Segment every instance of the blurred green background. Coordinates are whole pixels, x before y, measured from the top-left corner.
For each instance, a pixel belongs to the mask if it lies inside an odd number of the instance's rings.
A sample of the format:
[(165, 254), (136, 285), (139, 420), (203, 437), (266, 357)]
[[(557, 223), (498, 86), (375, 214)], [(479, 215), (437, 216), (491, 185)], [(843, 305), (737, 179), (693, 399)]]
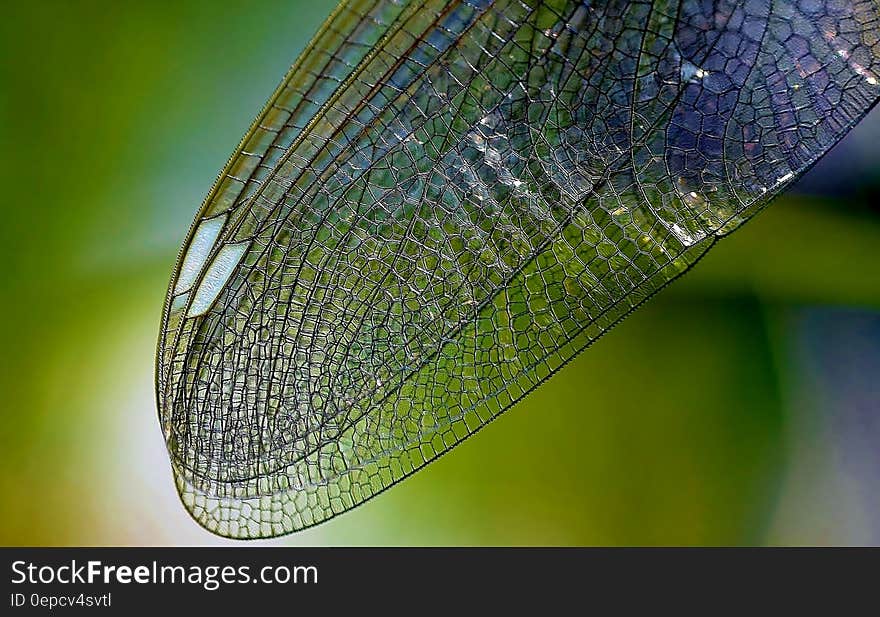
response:
[[(663, 293), (508, 414), (424, 471), (350, 514), (278, 542), (303, 544), (880, 544), (880, 428), (877, 377), (880, 366), (880, 211), (877, 207), (880, 123), (874, 113), (797, 188), (712, 252), (695, 270)], [(2, 361), (0, 411), (0, 545), (223, 543), (194, 524), (177, 501), (153, 406), (153, 355), (163, 297), (174, 259), (195, 211), (230, 152), (285, 70), (333, 6), (332, 0), (275, 2), (49, 2), (9, 4), (0, 23), (0, 113), (2, 200)]]

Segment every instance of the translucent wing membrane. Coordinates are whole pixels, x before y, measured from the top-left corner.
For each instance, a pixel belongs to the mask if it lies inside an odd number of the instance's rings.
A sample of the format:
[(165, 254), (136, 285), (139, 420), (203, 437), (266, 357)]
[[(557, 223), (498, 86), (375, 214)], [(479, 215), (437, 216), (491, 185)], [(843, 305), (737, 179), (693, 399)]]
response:
[(827, 151), (876, 102), (880, 91), (880, 7), (872, 1), (832, 0), (599, 2), (402, 0), (346, 3), (336, 10), (282, 83), (222, 173), (193, 225), (170, 286), (159, 344), (157, 375), (159, 413), (181, 499), (197, 521), (215, 533), (240, 539), (276, 536), (314, 525), (361, 503), (446, 452), (520, 399), (655, 292), (688, 269), (722, 236), (734, 230)]

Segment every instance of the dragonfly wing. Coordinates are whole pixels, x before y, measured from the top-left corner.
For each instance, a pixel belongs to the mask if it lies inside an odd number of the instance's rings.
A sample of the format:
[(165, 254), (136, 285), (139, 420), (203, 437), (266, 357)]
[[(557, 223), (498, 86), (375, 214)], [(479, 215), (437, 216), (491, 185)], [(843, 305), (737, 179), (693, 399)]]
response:
[(692, 266), (721, 237), (737, 228), (827, 151), (876, 102), (880, 91), (880, 10), (874, 2), (602, 2), (427, 1), (346, 5), (295, 66), (315, 66), (345, 55), (332, 69), (293, 70), (280, 91), (297, 93), (268, 111), (297, 109), (263, 136), (260, 119), (245, 141), (260, 137), (260, 149), (246, 145), (233, 158), (196, 220), (169, 289), (158, 353), (157, 392), (160, 416), (181, 497), (196, 521), (217, 534), (241, 538), (272, 537), (308, 527), (354, 507), (435, 459), (507, 409), (649, 297)]

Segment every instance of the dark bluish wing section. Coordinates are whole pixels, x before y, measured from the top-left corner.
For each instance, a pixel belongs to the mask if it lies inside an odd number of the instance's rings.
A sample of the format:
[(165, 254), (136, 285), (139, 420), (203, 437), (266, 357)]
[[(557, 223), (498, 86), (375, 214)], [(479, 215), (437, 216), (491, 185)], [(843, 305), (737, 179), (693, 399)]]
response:
[(829, 150), (880, 96), (880, 9), (874, 1), (830, 0), (611, 2), (426, 0), (419, 2), (350, 2), (340, 7), (294, 67), (218, 180), (188, 236), (169, 290), (158, 351), (157, 390), (160, 417), (182, 501), (200, 524), (221, 535), (240, 538), (274, 537), (313, 525), (362, 503), (459, 443), (524, 396), (659, 289), (687, 270), (721, 237), (738, 227)]

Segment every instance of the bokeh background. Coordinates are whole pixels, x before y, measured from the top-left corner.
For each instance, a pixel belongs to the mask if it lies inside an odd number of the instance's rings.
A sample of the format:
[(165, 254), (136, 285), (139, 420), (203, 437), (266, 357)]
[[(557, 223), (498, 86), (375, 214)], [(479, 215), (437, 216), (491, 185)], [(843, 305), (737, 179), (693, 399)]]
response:
[[(702, 263), (497, 422), (409, 480), (350, 514), (276, 543), (313, 544), (880, 544), (880, 156), (880, 118), (876, 112), (861, 125), (790, 193), (713, 251)], [(0, 21), (0, 148), (2, 277), (0, 281), (0, 545), (223, 544), (190, 520), (175, 494), (153, 403), (153, 356), (164, 292), (178, 247), (200, 202), (234, 146), (291, 61), (332, 8), (333, 0), (230, 2), (37, 2), (8, 4)]]

